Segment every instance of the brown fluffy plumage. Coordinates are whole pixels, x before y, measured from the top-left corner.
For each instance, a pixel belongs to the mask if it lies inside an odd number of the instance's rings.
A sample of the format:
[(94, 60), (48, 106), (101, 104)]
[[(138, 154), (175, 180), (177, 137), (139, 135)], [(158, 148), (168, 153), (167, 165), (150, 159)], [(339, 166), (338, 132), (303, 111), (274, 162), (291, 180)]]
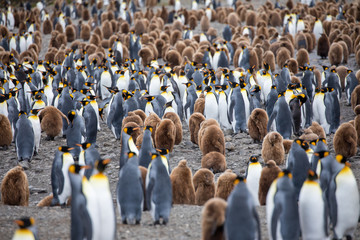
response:
[(259, 189), (258, 196), (260, 204), (261, 205), (265, 205), (266, 203), (266, 197), (269, 189), (272, 183), (277, 177), (281, 170), (276, 164), (274, 160), (269, 160), (263, 168), (261, 174), (259, 182)]
[(91, 27), (87, 24), (82, 23), (84, 24), (81, 25), (80, 38), (84, 40), (84, 41), (88, 41), (90, 38), (91, 31)]
[(326, 138), (326, 136), (325, 132), (323, 128), (320, 124), (315, 121), (313, 121), (311, 126), (309, 128), (311, 131), (319, 136), (319, 138)]
[(52, 106), (47, 106), (42, 110), (40, 111), (39, 116), (41, 123), (41, 130), (45, 132), (47, 136), (47, 140), (52, 140), (62, 132), (63, 122), (63, 118), (67, 121), (68, 121), (67, 117), (59, 110), (56, 108)]
[(144, 111), (140, 109), (138, 109), (131, 112), (137, 115), (141, 118), (144, 123), (145, 121), (145, 120), (147, 117)]
[(234, 182), (237, 176), (235, 173), (234, 173), (229, 169), (220, 175), (217, 181), (215, 197), (219, 197), (225, 200), (227, 200), (227, 199), (234, 187)]
[(278, 49), (276, 56), (276, 61), (279, 68), (282, 68), (286, 61), (291, 58), (290, 52), (287, 48), (283, 47), (282, 47)]
[(317, 55), (321, 57), (322, 58), (326, 58), (328, 55), (330, 47), (330, 43), (328, 38), (326, 34), (324, 33), (323, 33), (318, 40), (317, 47)]
[(200, 95), (196, 100), (194, 106), (194, 112), (198, 112), (202, 114), (204, 114), (205, 102), (205, 98), (204, 94), (200, 94)]
[(144, 66), (145, 66), (151, 63), (151, 60), (155, 59), (154, 58), (154, 57), (153, 53), (149, 47), (142, 47), (138, 54), (142, 58), (142, 62)]
[(351, 157), (356, 155), (357, 149), (357, 134), (355, 129), (353, 125), (349, 123), (342, 123), (335, 133), (333, 140), (334, 149), (336, 154), (340, 154), (344, 156), (346, 158)]
[(224, 155), (218, 152), (214, 151), (212, 151), (203, 156), (201, 160), (201, 167), (204, 168), (210, 169), (214, 173), (224, 172), (225, 171), (227, 166), (226, 161), (226, 159)]
[(201, 123), (198, 135), (198, 144), (201, 145), (201, 141), (204, 134), (206, 128), (212, 125), (214, 125), (218, 127), (220, 127), (219, 123), (214, 119), (209, 119), (205, 120), (205, 121)]
[(154, 144), (154, 146), (156, 146), (155, 141), (155, 135), (156, 129), (158, 125), (161, 121), (161, 120), (156, 113), (150, 113), (148, 117), (146, 118), (144, 122), (144, 126), (151, 126), (153, 129), (152, 133), (152, 137)]
[(171, 49), (173, 50), (168, 51), (165, 56), (165, 60), (169, 63), (171, 67), (174, 67), (180, 65), (182, 62), (182, 58), (180, 54), (177, 50)]
[(189, 123), (190, 139), (194, 144), (198, 144), (198, 133), (200, 129), (201, 123), (206, 120), (205, 119), (204, 115), (200, 113), (194, 113), (190, 116)]
[(182, 125), (181, 121), (179, 117), (176, 113), (172, 112), (167, 112), (169, 113), (164, 114), (163, 119), (170, 119), (174, 123), (176, 130), (175, 145), (177, 145), (181, 143), (183, 134), (182, 129)]
[(21, 166), (16, 166), (8, 171), (5, 175), (2, 181), (1, 186), (1, 199), (4, 204), (9, 205), (28, 206), (29, 198), (29, 186), (27, 176), (25, 172)]
[(195, 190), (192, 179), (192, 173), (190, 169), (187, 165), (187, 161), (185, 160), (181, 160), (178, 165), (178, 166), (173, 169), (171, 173), (170, 177), (172, 184), (172, 188), (173, 204), (195, 204)]
[(125, 123), (123, 127), (125, 128), (126, 127), (138, 128), (131, 133), (131, 137), (133, 138), (134, 143), (136, 143), (137, 138), (138, 138), (142, 131), (142, 129), (134, 122), (127, 122), (126, 125)]
[(338, 65), (342, 62), (343, 56), (343, 50), (342, 46), (338, 43), (332, 43), (330, 47), (328, 55), (329, 59), (331, 65)]
[(293, 140), (285, 139), (283, 139), (283, 144), (285, 152), (285, 154), (288, 154), (291, 148), (291, 146), (293, 142)]
[(105, 39), (109, 39), (113, 33), (113, 31), (111, 23), (107, 20), (106, 21), (102, 23), (102, 28), (103, 36)]
[(299, 138), (308, 142), (310, 142), (318, 139), (320, 137), (317, 134), (313, 133), (313, 131), (309, 128), (307, 129), (305, 129), (304, 132)]
[(283, 144), (283, 137), (277, 132), (269, 132), (265, 137), (263, 141), (261, 153), (265, 163), (269, 160), (273, 160), (279, 165), (283, 164), (285, 159), (285, 152)]
[(255, 11), (249, 10), (247, 11), (246, 12), (246, 25), (251, 26), (256, 26), (257, 22), (257, 15)]
[(354, 126), (356, 131), (357, 137), (357, 145), (360, 146), (360, 114), (359, 116), (360, 112), (360, 105), (358, 105), (357, 107), (356, 105), (355, 111), (356, 115), (357, 115), (354, 120)]
[(298, 72), (298, 65), (299, 67), (297, 60), (293, 58), (291, 58), (285, 63), (288, 65), (289, 71), (293, 73), (293, 74), (297, 74)]
[(65, 32), (67, 40), (67, 42), (73, 42), (76, 38), (76, 31), (73, 25), (68, 25), (67, 27), (66, 25)]
[(309, 55), (307, 50), (303, 48), (302, 47), (299, 51), (298, 49), (297, 56), (297, 61), (299, 66), (305, 66), (305, 64), (309, 64), (310, 63), (309, 59)]
[(51, 33), (53, 29), (51, 20), (47, 18), (43, 23), (43, 34), (48, 35), (46, 34), (51, 34)]
[(344, 91), (345, 88), (345, 77), (346, 77), (348, 73), (347, 72), (348, 68), (345, 66), (338, 66), (336, 69), (337, 74), (339, 75), (341, 86)]
[(225, 220), (225, 215), (227, 204), (223, 199), (219, 198), (213, 198), (206, 202), (202, 211), (202, 234), (201, 239), (203, 240), (207, 240), (212, 239), (221, 240), (225, 239), (224, 232), (224, 227), (223, 227)]
[(360, 85), (358, 85), (353, 91), (351, 95), (351, 103), (352, 109), (355, 109), (356, 106), (360, 104)]
[(127, 117), (124, 118), (122, 122), (122, 129), (127, 123), (132, 122), (138, 125), (138, 126), (142, 126), (144, 125), (143, 121), (140, 116), (139, 116), (136, 114), (132, 112), (129, 112)]
[(0, 114), (0, 147), (3, 147), (4, 150), (8, 148), (10, 145), (12, 141), (12, 130), (10, 122), (6, 116), (2, 114)]
[(219, 152), (220, 153), (225, 154), (225, 140), (224, 135), (220, 127), (213, 125), (210, 126), (205, 128), (202, 137), (200, 142), (199, 140), (199, 147), (202, 152), (203, 156), (210, 152), (215, 151)]
[(215, 183), (214, 175), (209, 169), (205, 168), (201, 168), (194, 174), (193, 178), (193, 182), (195, 190), (195, 204), (198, 205), (204, 205), (209, 199), (214, 197), (215, 193)]
[(173, 151), (176, 135), (176, 128), (174, 123), (169, 119), (164, 119), (162, 120), (161, 120), (156, 129), (155, 135), (155, 139), (156, 147), (158, 148), (162, 148), (167, 149), (171, 152)]
[(200, 28), (202, 32), (207, 32), (210, 27), (210, 21), (206, 15), (203, 15), (201, 18), (200, 23), (200, 27), (202, 28)]
[(256, 142), (261, 142), (267, 133), (267, 128), (268, 118), (267, 114), (265, 110), (259, 108), (255, 108), (252, 112), (248, 120), (248, 129), (250, 137)]
[(267, 62), (265, 63), (269, 64), (271, 71), (274, 72), (276, 68), (275, 61), (275, 57), (272, 51), (269, 50), (265, 52), (263, 56), (263, 62)]

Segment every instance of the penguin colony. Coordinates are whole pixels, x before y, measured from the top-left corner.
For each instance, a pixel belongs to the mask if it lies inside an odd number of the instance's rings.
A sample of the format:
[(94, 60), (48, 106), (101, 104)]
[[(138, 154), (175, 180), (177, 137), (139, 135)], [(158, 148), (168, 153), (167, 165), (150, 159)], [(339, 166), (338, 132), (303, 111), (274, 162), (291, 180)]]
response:
[[(64, 136), (67, 146), (59, 146), (53, 158), (51, 173), (52, 195), (43, 200), (41, 205), (71, 205), (71, 239), (115, 239), (117, 226), (115, 209), (106, 170), (111, 160), (101, 157), (97, 145), (97, 133), (102, 130), (100, 123), (105, 123), (118, 143), (120, 155), (118, 181), (116, 188), (116, 208), (123, 224), (140, 224), (143, 211), (149, 211), (154, 224), (168, 224), (173, 203), (203, 205), (202, 239), (261, 239), (260, 220), (255, 206), (265, 204), (269, 239), (299, 239), (301, 233), (302, 239), (326, 239), (331, 236), (335, 239), (353, 239), (359, 217), (359, 190), (348, 159), (357, 153), (359, 142), (359, 119), (340, 125), (340, 104), (343, 97), (359, 115), (360, 93), (358, 72), (344, 65), (352, 53), (360, 66), (359, 30), (360, 10), (358, 3), (345, 3), (305, 1), (295, 4), (288, 0), (285, 6), (268, 1), (256, 10), (251, 4), (238, 1), (205, 1), (205, 6), (194, 0), (188, 10), (178, 0), (169, 8), (155, 8), (157, 1), (75, 1), (69, 4), (62, 0), (56, 0), (54, 6), (46, 6), (45, 1), (37, 2), (35, 9), (28, 3), (15, 7), (7, 3), (0, 15), (0, 139), (0, 146), (6, 151), (11, 144), (15, 146), (18, 166), (8, 172), (1, 182), (1, 199), (4, 204), (28, 206), (29, 192), (26, 171), (31, 171), (32, 158), (43, 150), (41, 140), (57, 141)], [(262, 167), (260, 156), (250, 155), (244, 177), (227, 168), (224, 131), (248, 134), (253, 141), (261, 144)], [(189, 126), (191, 142), (198, 146), (202, 156), (200, 169), (193, 174), (187, 160), (181, 160), (176, 167), (170, 165), (170, 158), (175, 146), (182, 143), (184, 125)], [(35, 220), (30, 216), (16, 221), (19, 227), (14, 234), (14, 239), (38, 239)], [(317, 70), (308, 55), (316, 48), (318, 57), (330, 62)], [(42, 35), (51, 35), (44, 58), (38, 58), (42, 48)], [(330, 153), (325, 136), (333, 136), (336, 156)], [(214, 20), (226, 25), (222, 30), (211, 27)], [(194, 30), (199, 22), (201, 33)], [(41, 138), (41, 131), (46, 133), (46, 139)]]

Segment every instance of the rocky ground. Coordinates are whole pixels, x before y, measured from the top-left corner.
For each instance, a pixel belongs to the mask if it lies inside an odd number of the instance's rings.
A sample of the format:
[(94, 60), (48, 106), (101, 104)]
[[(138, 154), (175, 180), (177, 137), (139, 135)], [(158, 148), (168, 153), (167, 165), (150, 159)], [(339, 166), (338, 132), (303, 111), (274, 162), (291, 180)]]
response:
[[(23, 216), (33, 216), (36, 220), (39, 232), (40, 239), (70, 239), (70, 208), (52, 207), (39, 208), (35, 205), (43, 198), (51, 193), (51, 183), (50, 176), (52, 163), (57, 147), (67, 144), (64, 138), (58, 137), (53, 141), (45, 141), (45, 135), (42, 135), (40, 150), (38, 155), (34, 157), (31, 163), (31, 169), (26, 171), (28, 177), (30, 190), (30, 202), (28, 207), (7, 206), (0, 203), (0, 239), (10, 239), (13, 233), (17, 227), (13, 220)], [(122, 225), (117, 210), (117, 239), (199, 239), (201, 235), (201, 216), (202, 206), (175, 205), (171, 212), (170, 221), (167, 226), (153, 226), (151, 217), (147, 211), (143, 213), (141, 224), (136, 226)], [(253, 143), (252, 139), (245, 132), (234, 135), (225, 133), (228, 148), (225, 154), (228, 167), (237, 173), (244, 174), (246, 163), (251, 155), (261, 154), (261, 144)], [(102, 128), (98, 135), (97, 141), (98, 149), (102, 157), (113, 159), (106, 171), (110, 181), (110, 186), (113, 194), (114, 204), (116, 198), (115, 189), (118, 178), (119, 164), (120, 142), (115, 139), (105, 123), (101, 123)], [(183, 130), (183, 140), (180, 145), (176, 146), (170, 158), (171, 169), (175, 167), (181, 159), (187, 159), (188, 165), (191, 169), (193, 174), (201, 167), (201, 153), (198, 147), (191, 142), (188, 127), (184, 123)], [(16, 165), (16, 153), (14, 143), (8, 150), (0, 152), (1, 159), (0, 170), (0, 182), (7, 171)], [(344, 97), (341, 102), (341, 122), (352, 120), (355, 116), (350, 106), (346, 106)], [(262, 239), (268, 239), (266, 224), (265, 207), (258, 207), (262, 230)], [(351, 157), (352, 169), (359, 184), (360, 176), (360, 156)], [(319, 67), (324, 64), (329, 64), (328, 60), (321, 60), (316, 54), (316, 49), (310, 55), (311, 64)], [(347, 66), (354, 70), (358, 69), (353, 55), (351, 55)], [(45, 53), (49, 40), (49, 36), (43, 36), (43, 48), (41, 55)], [(333, 134), (327, 137), (331, 152), (334, 152), (332, 142)], [(358, 226), (355, 239), (360, 239), (360, 230)], [(214, 24), (220, 33), (222, 29), (220, 24)]]

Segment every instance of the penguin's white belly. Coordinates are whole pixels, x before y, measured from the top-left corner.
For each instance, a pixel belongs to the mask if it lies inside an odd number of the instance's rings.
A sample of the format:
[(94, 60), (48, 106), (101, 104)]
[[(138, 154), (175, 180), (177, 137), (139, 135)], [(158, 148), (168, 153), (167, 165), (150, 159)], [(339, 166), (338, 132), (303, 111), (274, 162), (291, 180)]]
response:
[(150, 83), (149, 90), (149, 94), (153, 96), (159, 95), (160, 94), (160, 90), (161, 84), (159, 79), (157, 78), (153, 79), (152, 79)]
[(74, 161), (72, 157), (67, 157), (65, 158), (67, 159), (63, 160), (62, 173), (64, 177), (64, 180), (63, 189), (62, 193), (58, 195), (59, 200), (60, 204), (62, 204), (66, 203), (66, 201), (71, 195), (71, 187), (68, 172), (70, 165), (74, 163)]
[(41, 127), (39, 119), (36, 120), (36, 119), (29, 118), (30, 122), (31, 121), (34, 133), (35, 146), (35, 150), (37, 153), (39, 148), (41, 136)]
[(321, 23), (316, 22), (314, 25), (313, 33), (315, 34), (316, 40), (318, 40), (323, 32), (323, 28)]
[[(274, 198), (276, 191), (276, 186), (277, 182), (278, 181), (274, 180), (269, 189), (267, 194), (266, 201), (266, 214), (269, 237), (269, 239), (273, 240), (277, 240), (276, 239), (272, 239), (271, 230), (271, 221), (273, 213), (274, 207)], [(277, 236), (279, 237), (278, 234)]]
[(44, 90), (44, 92), (47, 98), (47, 106), (51, 106), (53, 101), (54, 95), (50, 87), (48, 86), (46, 86)]
[(330, 125), (327, 121), (326, 116), (326, 108), (324, 102), (324, 95), (318, 97), (316, 100), (316, 104), (314, 99), (314, 103), (313, 108), (314, 109), (315, 106), (315, 110), (312, 111), (314, 112), (313, 116), (315, 121), (316, 120), (324, 129), (326, 134), (330, 133), (329, 132)]
[(356, 181), (352, 172), (349, 168), (348, 170), (342, 170), (337, 176), (335, 180), (337, 188), (335, 193), (337, 208), (337, 223), (334, 230), (340, 238), (345, 235), (352, 235), (356, 228), (359, 216), (359, 194)]
[(101, 82), (100, 84), (102, 99), (103, 99), (107, 98), (111, 96), (111, 94), (107, 89), (106, 87), (110, 88), (112, 85), (112, 83), (111, 78), (109, 73), (109, 76), (102, 76), (100, 82)]
[(259, 182), (261, 174), (261, 169), (262, 171), (261, 164), (250, 171), (248, 172), (247, 179), (247, 184), (248, 188), (252, 195), (254, 199), (255, 205), (258, 206), (260, 205), (258, 197), (259, 186)]
[(1, 103), (0, 104), (0, 114), (2, 114), (6, 116), (7, 118), (8, 116), (8, 111), (7, 102), (5, 101)]
[(149, 116), (151, 112), (152, 114), (154, 111), (153, 107), (151, 103), (147, 103), (145, 107), (145, 112), (146, 116)]
[(15, 233), (12, 239), (13, 240), (35, 240), (33, 233), (28, 229), (18, 229)]
[(263, 87), (262, 85), (261, 92), (263, 97), (262, 101), (263, 99), (263, 103), (265, 103), (267, 100), (268, 94), (270, 93), (272, 84), (272, 81), (268, 79), (264, 79), (266, 80), (263, 83)]
[(116, 86), (120, 91), (124, 89), (127, 90), (128, 90), (128, 85), (125, 78), (120, 76), (117, 81)]
[(83, 191), (86, 198), (86, 207), (92, 222), (92, 235), (93, 233), (92, 239), (97, 240), (105, 239), (100, 236), (101, 227), (100, 229), (100, 212), (104, 209), (102, 209), (104, 206), (99, 207), (97, 199), (98, 193), (94, 190), (92, 185), (87, 181), (89, 180), (84, 180), (86, 181), (85, 183), (83, 179)]
[(215, 96), (213, 95), (215, 94), (207, 94), (205, 98), (205, 103), (204, 114), (206, 119), (210, 119), (212, 118), (218, 121), (218, 112), (219, 112), (218, 108), (218, 104)]
[(246, 118), (246, 122), (247, 124), (250, 114), (250, 104), (249, 99), (247, 95), (247, 91), (245, 90), (241, 90), (242, 95), (243, 97), (245, 110)]
[(322, 196), (322, 192), (320, 186), (316, 183), (311, 183), (309, 184), (304, 184), (300, 192), (299, 199), (299, 210), (300, 224), (302, 231), (302, 237), (304, 240), (319, 239), (326, 239), (326, 235), (324, 229), (325, 224), (324, 212), (325, 208), (324, 203)]
[(222, 128), (223, 127), (225, 129), (231, 129), (231, 124), (228, 118), (228, 113), (227, 111), (228, 107), (226, 99), (226, 97), (224, 94), (220, 94), (219, 99), (219, 122)]

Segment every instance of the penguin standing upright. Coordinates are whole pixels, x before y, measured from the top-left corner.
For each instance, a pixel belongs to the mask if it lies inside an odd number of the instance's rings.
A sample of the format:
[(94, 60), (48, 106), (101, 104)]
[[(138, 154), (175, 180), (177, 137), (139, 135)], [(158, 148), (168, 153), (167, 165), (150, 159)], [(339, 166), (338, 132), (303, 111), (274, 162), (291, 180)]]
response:
[(349, 69), (347, 72), (348, 73), (346, 77), (345, 78), (345, 90), (347, 102), (347, 105), (351, 105), (351, 97), (352, 93), (355, 88), (359, 83), (354, 72), (353, 71)]
[(267, 128), (268, 132), (270, 132), (270, 127), (272, 126), (272, 122), (275, 121), (275, 130), (279, 132), (283, 137), (283, 138), (288, 139), (292, 136), (293, 129), (292, 122), (292, 117), (290, 108), (285, 98), (284, 93), (280, 93), (278, 96), (278, 99), (274, 106), (273, 111), (269, 119), (268, 125)]
[(26, 113), (22, 111), (20, 111), (19, 116), (19, 118), (16, 124), (15, 137), (16, 152), (17, 152), (18, 161), (20, 164), (24, 169), (28, 169), (29, 168), (29, 164), (33, 156), (35, 148), (35, 142), (34, 133), (31, 121), (27, 118)]
[(232, 123), (234, 133), (236, 133), (240, 131), (243, 132), (247, 132), (247, 125), (246, 116), (245, 101), (242, 94), (240, 89), (239, 84), (235, 83), (232, 89), (232, 94), (230, 95), (229, 116), (230, 120)]
[(249, 190), (253, 197), (255, 206), (259, 206), (260, 205), (258, 196), (259, 188), (259, 183), (262, 170), (261, 164), (259, 163), (258, 158), (257, 156), (251, 156), (246, 170), (246, 177), (245, 175), (247, 185)]
[(139, 153), (139, 166), (144, 166), (142, 167), (148, 168), (149, 165), (151, 161), (151, 153), (155, 151), (155, 149), (153, 145), (151, 134), (152, 134), (153, 128), (150, 126), (146, 126), (144, 129), (143, 137), (141, 147)]
[(138, 157), (139, 153), (139, 152), (137, 148), (131, 135), (137, 128), (131, 127), (124, 127), (121, 137), (121, 143), (120, 162), (120, 169), (125, 165), (128, 159), (128, 153), (131, 152), (135, 153)]
[(100, 155), (98, 151), (95, 147), (96, 146), (88, 142), (85, 142), (81, 144), (75, 144), (78, 146), (82, 148), (78, 158), (78, 161), (80, 165), (86, 165), (90, 167), (91, 168), (85, 169), (80, 170), (80, 174), (84, 176), (88, 179), (90, 179), (90, 178), (94, 172), (96, 160), (100, 159)]
[(14, 221), (20, 227), (15, 232), (12, 239), (14, 240), (33, 239), (37, 240), (38, 238), (38, 233), (37, 229), (35, 225), (35, 221), (33, 217), (25, 217)]
[(311, 170), (309, 170), (307, 179), (304, 183), (301, 189), (299, 197), (299, 212), (300, 224), (302, 231), (302, 239), (328, 239), (328, 232), (327, 213), (322, 191), (318, 182), (317, 181), (317, 175)]
[(136, 224), (140, 224), (143, 206), (143, 188), (141, 174), (139, 167), (138, 169), (139, 164), (138, 159), (134, 152), (128, 152), (128, 159), (124, 166), (120, 169), (119, 178), (117, 185), (117, 202), (118, 208), (123, 224), (129, 224), (133, 225)]
[(86, 142), (89, 142), (93, 144), (97, 144), (96, 143), (98, 128), (98, 124), (97, 113), (99, 113), (98, 109), (97, 112), (95, 111), (93, 106), (87, 101), (82, 101), (83, 106), (84, 104), (82, 115), (83, 119), (84, 117), (85, 129), (85, 136)]
[(69, 190), (71, 194), (71, 239), (93, 239), (93, 228), (92, 224), (91, 217), (86, 207), (86, 198), (83, 192), (82, 185), (82, 177), (79, 173), (83, 166), (76, 164), (70, 164), (66, 173), (69, 183), (67, 183)]
[(206, 92), (205, 98), (205, 102), (204, 115), (206, 119), (210, 119), (211, 118), (216, 120), (217, 121), (218, 121), (218, 117), (219, 109), (218, 111), (219, 106), (218, 105), (218, 101), (217, 97), (213, 91), (212, 93), (212, 88), (211, 86), (207, 86), (204, 91)]
[(30, 111), (31, 115), (28, 118), (30, 121), (31, 122), (34, 134), (34, 142), (35, 144), (34, 155), (37, 155), (39, 149), (41, 136), (41, 129), (40, 120), (38, 116), (40, 109), (34, 109)]
[(260, 221), (256, 211), (256, 205), (252, 195), (249, 190), (248, 186), (242, 177), (237, 177), (234, 182), (235, 186), (233, 190), (229, 196), (227, 200), (228, 204), (226, 210), (226, 217), (224, 225), (225, 238), (229, 240), (234, 239), (255, 239), (260, 240), (261, 236)]
[(69, 124), (65, 132), (67, 145), (70, 147), (74, 147), (76, 149), (75, 153), (77, 156), (79, 152), (80, 154), (80, 149), (75, 145), (85, 141), (85, 123), (83, 117), (78, 114), (75, 110), (73, 110), (68, 113)]
[(294, 187), (292, 180), (292, 176), (290, 172), (286, 170), (280, 172), (278, 177), (271, 185), (267, 195), (266, 204), (266, 208), (267, 218), (268, 224), (269, 236), (271, 240), (282, 239), (299, 239), (300, 235), (300, 228), (298, 208), (297, 199)]
[(219, 104), (219, 108), (218, 106), (219, 114), (218, 112), (220, 126), (225, 129), (231, 129), (232, 127), (229, 117), (228, 112), (228, 100), (227, 95), (225, 91), (228, 87), (228, 85), (219, 85), (218, 87), (219, 91), (218, 96)]
[(61, 205), (65, 205), (68, 199), (71, 195), (71, 191), (72, 191), (69, 178), (68, 171), (70, 165), (74, 163), (74, 159), (70, 152), (73, 148), (65, 147), (59, 147), (55, 154), (52, 166), (51, 175), (51, 182), (53, 195), (53, 199), (51, 203), (52, 206), (59, 204)]
[(153, 153), (152, 157), (152, 161), (150, 165), (149, 164), (148, 174), (146, 178), (146, 196), (147, 208), (150, 209), (150, 212), (155, 224), (160, 224), (160, 220), (162, 220), (162, 224), (166, 225), (168, 222), (171, 209), (172, 201), (172, 188), (169, 173), (166, 168), (162, 161), (159, 153)]
[(89, 181), (94, 190), (96, 194), (96, 200), (98, 205), (99, 213), (99, 227), (100, 231), (98, 236), (102, 239), (115, 239), (116, 231), (116, 217), (115, 212), (113, 207), (113, 203), (108, 177), (103, 173), (105, 168), (110, 161), (109, 159), (102, 160), (101, 161), (99, 157), (95, 162), (94, 168), (96, 169), (97, 173), (92, 176)]
[(325, 93), (329, 90), (326, 88), (322, 88), (319, 90), (317, 90), (316, 94), (315, 94), (312, 106), (313, 112), (313, 120), (317, 122), (322, 126), (325, 131), (326, 134), (329, 134), (330, 132), (331, 117), (332, 109), (333, 108), (331, 98)]

